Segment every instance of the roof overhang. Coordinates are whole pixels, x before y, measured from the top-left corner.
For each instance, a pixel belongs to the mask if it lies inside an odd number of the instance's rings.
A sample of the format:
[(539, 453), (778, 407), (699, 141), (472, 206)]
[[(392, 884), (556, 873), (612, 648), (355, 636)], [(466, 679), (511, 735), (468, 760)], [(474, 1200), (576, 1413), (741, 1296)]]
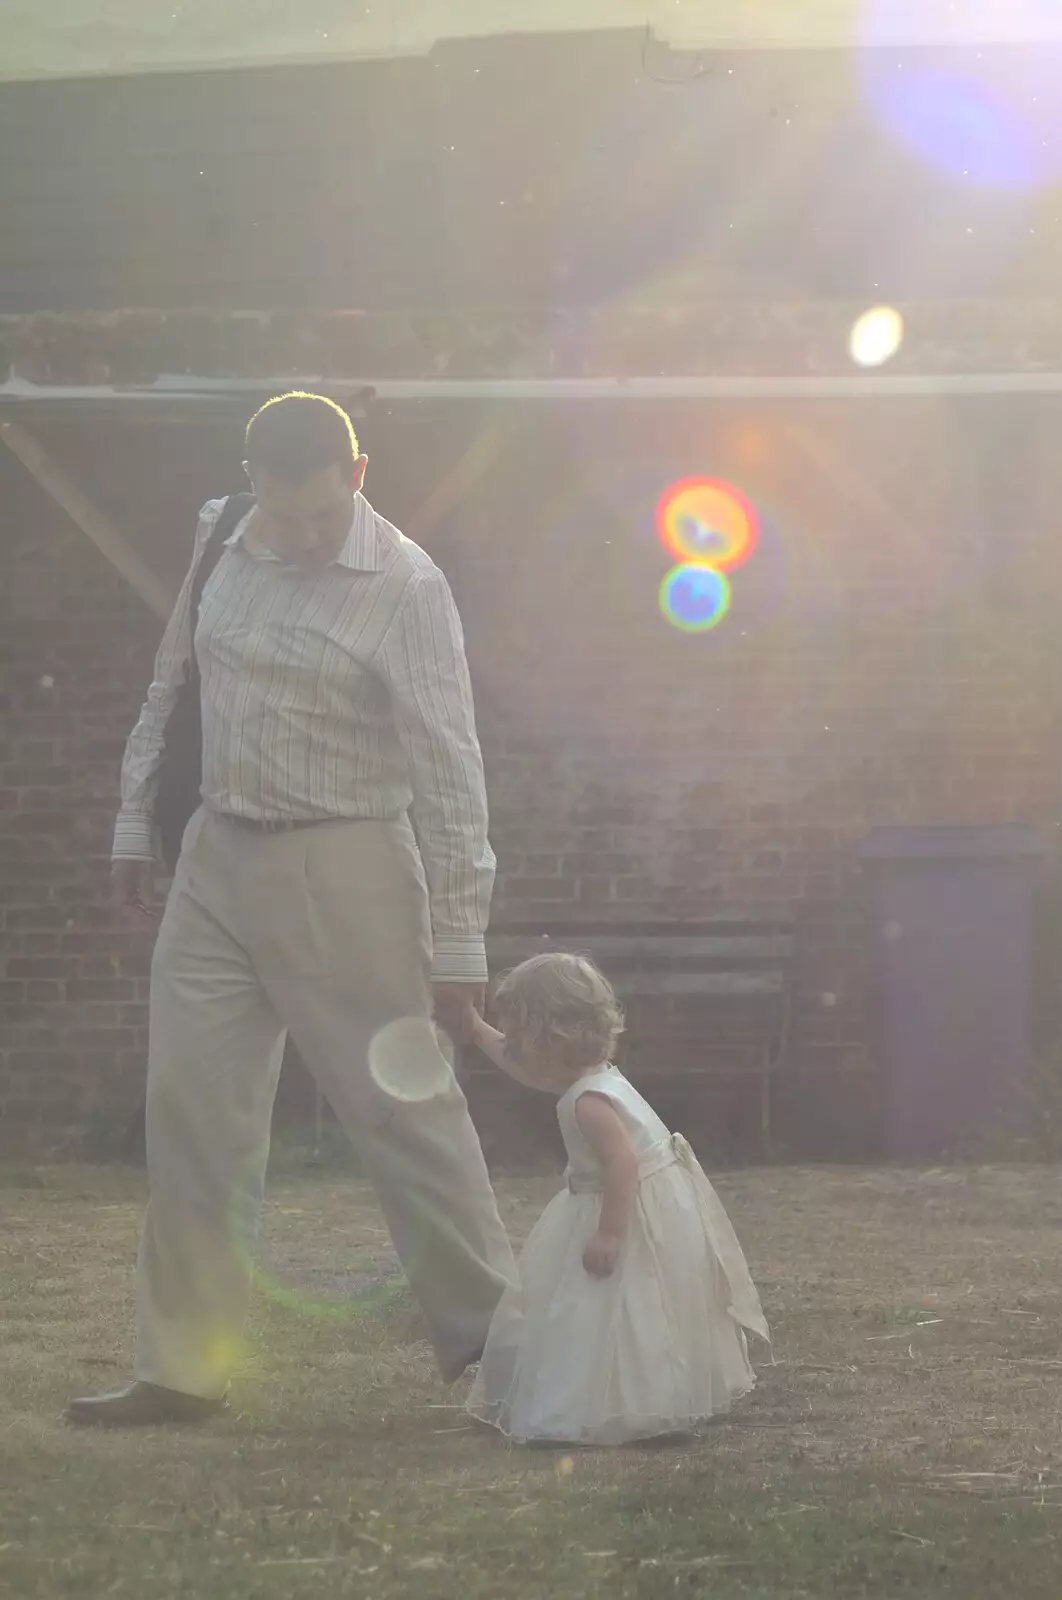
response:
[[(99, 0), (5, 0), (3, 55), (0, 77), (8, 80), (116, 75), (382, 59), (430, 52), (439, 42), (501, 35), (649, 29), (659, 44), (678, 50), (850, 48), (867, 41), (866, 7), (852, 0), (658, 0), (382, 0), (352, 6), (348, 0), (305, 0), (300, 7), (256, 0), (111, 0), (101, 20)], [(1028, 0), (900, 0), (890, 8), (878, 7), (872, 42), (905, 45), (1020, 43), (1062, 40), (1061, 7)]]

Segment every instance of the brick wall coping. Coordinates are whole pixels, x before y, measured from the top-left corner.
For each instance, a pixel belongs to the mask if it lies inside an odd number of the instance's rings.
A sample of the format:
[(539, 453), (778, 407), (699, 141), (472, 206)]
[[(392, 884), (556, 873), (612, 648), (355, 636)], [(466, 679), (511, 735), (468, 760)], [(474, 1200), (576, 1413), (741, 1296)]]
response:
[(254, 383), (238, 380), (224, 386), (167, 388), (165, 380), (142, 387), (0, 384), (0, 419), (29, 421), (129, 417), (159, 421), (232, 409), (240, 414), (287, 388), (323, 392), (344, 403), (351, 416), (365, 417), (372, 401), (413, 402), (629, 402), (768, 399), (898, 399), (939, 395), (1062, 394), (1062, 371), (1038, 373), (1008, 373), (840, 376), (802, 379), (790, 377), (717, 378), (708, 376), (669, 378), (466, 380), (381, 380), (373, 384), (342, 384), (317, 376), (292, 376)]
[(1062, 370), (1062, 300), (967, 300), (900, 304), (906, 331), (903, 345), (889, 365), (868, 375), (855, 369), (848, 354), (848, 333), (867, 305), (846, 301), (748, 302), (730, 298), (714, 303), (629, 304), (621, 308), (532, 310), (486, 307), (407, 314), (351, 310), (210, 312), (184, 309), (0, 315), (0, 381), (61, 386), (146, 385), (163, 376), (293, 382), (299, 375), (377, 383), (639, 379), (786, 380), (839, 379), (855, 384), (917, 378), (1052, 375)]

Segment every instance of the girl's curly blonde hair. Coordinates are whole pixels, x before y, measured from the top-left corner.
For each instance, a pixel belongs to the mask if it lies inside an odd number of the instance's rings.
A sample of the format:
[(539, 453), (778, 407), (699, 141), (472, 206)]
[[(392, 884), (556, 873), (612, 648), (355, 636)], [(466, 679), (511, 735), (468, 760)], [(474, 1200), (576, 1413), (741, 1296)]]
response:
[(622, 1007), (610, 983), (589, 959), (575, 954), (556, 952), (537, 955), (521, 964), (501, 979), (494, 992), (494, 1011), (516, 1060), (523, 1054), (532, 1054), (577, 1073), (609, 1061), (625, 1025)]

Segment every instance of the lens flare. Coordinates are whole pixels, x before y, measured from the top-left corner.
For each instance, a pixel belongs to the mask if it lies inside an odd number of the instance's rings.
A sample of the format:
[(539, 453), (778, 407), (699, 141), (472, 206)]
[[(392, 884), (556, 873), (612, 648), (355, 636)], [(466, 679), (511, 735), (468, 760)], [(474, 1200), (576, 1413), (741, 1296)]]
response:
[(730, 609), (731, 589), (727, 577), (715, 568), (688, 562), (674, 567), (664, 578), (659, 591), (660, 610), (667, 621), (681, 631), (693, 633), (710, 631), (721, 623)]
[(392, 1100), (408, 1103), (424, 1102), (446, 1093), (453, 1087), (454, 1077), (448, 1042), (427, 1018), (410, 1017), (393, 1021), (380, 1030), (370, 1042), (368, 1053), (369, 1070), (376, 1086)]
[(242, 1364), (245, 1354), (244, 1341), (239, 1336), (222, 1333), (206, 1339), (201, 1352), (202, 1362), (207, 1371), (220, 1383), (227, 1382), (231, 1374)]
[(860, 367), (873, 367), (883, 365), (897, 353), (903, 341), (904, 325), (902, 315), (892, 307), (879, 306), (870, 309), (859, 317), (853, 326), (849, 338), (849, 352), (852, 360)]
[[(295, 1236), (304, 1227), (321, 1229), (321, 1217), (315, 1222), (311, 1208), (270, 1206), (265, 1239), (259, 1240), (258, 1211), (261, 1194), (261, 1177), (257, 1159), (252, 1168), (237, 1181), (230, 1196), (228, 1226), (230, 1244), (240, 1268), (248, 1273), (258, 1294), (291, 1314), (322, 1321), (342, 1321), (391, 1315), (406, 1305), (409, 1281), (400, 1267), (373, 1244), (343, 1241), (333, 1249), (307, 1260)], [(239, 1339), (222, 1329), (205, 1342), (204, 1355), (212, 1371), (223, 1374), (237, 1359), (244, 1365)], [(426, 1237), (406, 1242), (406, 1265), (416, 1273), (430, 1243)], [(304, 1147), (308, 1157), (313, 1133), (310, 1129)]]
[[(983, 38), (1013, 30), (1027, 39), (1043, 38), (1043, 49), (972, 48), (966, 9), (949, 0), (903, 0), (866, 0), (860, 68), (866, 97), (880, 124), (900, 146), (952, 181), (973, 188), (1031, 192), (1055, 182), (1062, 173), (1062, 108), (1057, 91), (1060, 55), (1048, 41), (1058, 37), (1058, 0), (983, 0), (976, 9)], [(899, 42), (918, 30), (938, 37), (941, 47), (932, 52), (906, 51)]]
[(721, 572), (730, 572), (748, 560), (755, 548), (758, 537), (758, 520), (751, 504), (738, 490), (720, 480), (706, 477), (693, 477), (680, 480), (665, 491), (657, 506), (656, 523), (658, 535), (668, 552), (680, 563), (702, 564)]

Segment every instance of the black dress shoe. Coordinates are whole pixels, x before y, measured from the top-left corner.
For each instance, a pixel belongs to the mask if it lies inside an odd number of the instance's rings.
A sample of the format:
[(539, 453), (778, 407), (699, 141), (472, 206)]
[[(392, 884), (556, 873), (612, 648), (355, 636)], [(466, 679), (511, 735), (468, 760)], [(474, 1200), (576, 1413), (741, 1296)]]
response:
[(209, 1399), (190, 1395), (140, 1381), (135, 1381), (123, 1390), (97, 1397), (75, 1399), (68, 1405), (67, 1416), (70, 1421), (81, 1426), (112, 1427), (139, 1427), (178, 1423), (195, 1423), (207, 1420), (223, 1412), (229, 1404), (225, 1398)]

